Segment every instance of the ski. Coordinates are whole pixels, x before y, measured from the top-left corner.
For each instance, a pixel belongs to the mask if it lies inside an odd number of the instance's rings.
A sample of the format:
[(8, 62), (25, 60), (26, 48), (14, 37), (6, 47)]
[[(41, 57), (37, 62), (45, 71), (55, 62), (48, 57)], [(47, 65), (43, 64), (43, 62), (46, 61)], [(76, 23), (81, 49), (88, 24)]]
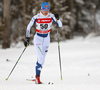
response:
[(34, 81), (35, 83), (36, 79), (25, 79), (28, 81)]
[[(27, 81), (31, 81), (35, 82), (37, 80), (35, 79), (26, 79)], [(55, 84), (53, 83), (49, 82), (45, 84), (51, 85)], [(40, 84), (44, 84), (46, 83), (42, 83)]]
[[(37, 79), (25, 79), (28, 81), (32, 81), (36, 83), (37, 85), (36, 80)], [(44, 84), (42, 83), (37, 83), (40, 84)]]

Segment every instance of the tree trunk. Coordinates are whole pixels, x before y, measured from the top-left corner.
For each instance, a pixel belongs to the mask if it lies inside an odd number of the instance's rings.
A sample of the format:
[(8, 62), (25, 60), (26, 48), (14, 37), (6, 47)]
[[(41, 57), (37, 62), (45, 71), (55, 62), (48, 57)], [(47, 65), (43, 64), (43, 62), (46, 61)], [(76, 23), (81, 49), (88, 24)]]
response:
[(94, 32), (97, 33), (96, 22), (96, 5), (93, 5), (93, 10), (94, 22)]
[(76, 28), (75, 28), (78, 32), (79, 26), (79, 8), (80, 7), (76, 6), (76, 11), (77, 9), (76, 14)]
[(71, 38), (73, 38), (74, 33), (73, 29), (74, 31), (73, 23), (72, 22), (73, 14), (73, 10), (72, 12), (74, 5), (73, 0), (70, 0), (70, 7), (71, 17), (70, 22), (71, 34)]
[(10, 46), (10, 41), (11, 31), (11, 27), (10, 14), (10, 6), (11, 0), (3, 0), (4, 5), (3, 6), (3, 22), (5, 26), (4, 25), (3, 36), (3, 43), (2, 44), (3, 48), (9, 48)]

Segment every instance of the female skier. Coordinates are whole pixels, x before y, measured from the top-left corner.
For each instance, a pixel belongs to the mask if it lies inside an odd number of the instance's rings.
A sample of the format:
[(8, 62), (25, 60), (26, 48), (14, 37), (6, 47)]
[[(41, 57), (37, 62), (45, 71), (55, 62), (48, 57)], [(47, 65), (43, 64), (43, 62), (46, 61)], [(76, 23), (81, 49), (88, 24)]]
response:
[(59, 18), (58, 14), (55, 15), (51, 13), (49, 13), (50, 7), (48, 3), (47, 2), (43, 2), (41, 5), (41, 9), (40, 13), (32, 17), (32, 18), (27, 27), (26, 35), (25, 46), (26, 48), (29, 44), (30, 32), (31, 27), (36, 23), (36, 33), (34, 37), (33, 43), (34, 43), (35, 50), (37, 55), (36, 70), (36, 79), (35, 83), (37, 84), (41, 84), (42, 82), (40, 80), (40, 76), (41, 70), (45, 61), (45, 58), (48, 51), (48, 49), (50, 42), (50, 36), (51, 26), (53, 21), (60, 27), (62, 27), (62, 23), (59, 19)]

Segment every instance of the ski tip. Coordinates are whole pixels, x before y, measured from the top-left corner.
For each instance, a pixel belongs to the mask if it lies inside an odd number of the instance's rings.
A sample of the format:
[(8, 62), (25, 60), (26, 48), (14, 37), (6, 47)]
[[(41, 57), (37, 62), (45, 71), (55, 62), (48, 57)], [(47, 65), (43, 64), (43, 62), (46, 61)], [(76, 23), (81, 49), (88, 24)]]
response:
[(25, 79), (28, 81), (36, 81), (36, 79)]
[(6, 78), (6, 82), (8, 79), (9, 78)]

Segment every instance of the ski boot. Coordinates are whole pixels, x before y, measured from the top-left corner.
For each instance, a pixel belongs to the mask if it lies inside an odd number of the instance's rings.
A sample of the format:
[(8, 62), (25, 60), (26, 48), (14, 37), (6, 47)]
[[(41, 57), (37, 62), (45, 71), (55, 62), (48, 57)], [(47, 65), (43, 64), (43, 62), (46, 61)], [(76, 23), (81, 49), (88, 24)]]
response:
[(36, 79), (35, 83), (38, 84), (42, 84), (42, 82), (40, 80), (40, 76), (38, 75), (34, 76), (36, 77)]

